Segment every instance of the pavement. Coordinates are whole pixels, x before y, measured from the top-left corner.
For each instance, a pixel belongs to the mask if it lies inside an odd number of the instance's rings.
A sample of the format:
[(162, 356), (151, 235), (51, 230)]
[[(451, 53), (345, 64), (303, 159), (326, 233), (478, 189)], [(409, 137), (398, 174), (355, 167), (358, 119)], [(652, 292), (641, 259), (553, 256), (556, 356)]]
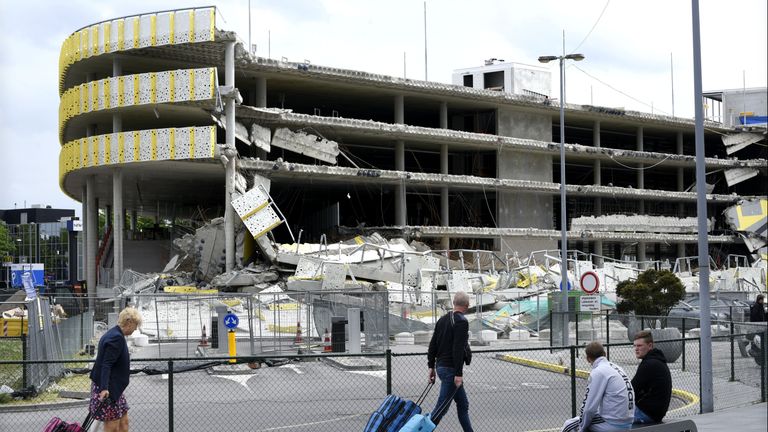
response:
[(709, 413), (686, 417), (686, 419), (693, 420), (696, 425), (699, 432), (721, 432), (725, 431), (742, 432), (766, 432), (768, 429), (768, 405), (766, 402), (747, 406), (733, 408)]

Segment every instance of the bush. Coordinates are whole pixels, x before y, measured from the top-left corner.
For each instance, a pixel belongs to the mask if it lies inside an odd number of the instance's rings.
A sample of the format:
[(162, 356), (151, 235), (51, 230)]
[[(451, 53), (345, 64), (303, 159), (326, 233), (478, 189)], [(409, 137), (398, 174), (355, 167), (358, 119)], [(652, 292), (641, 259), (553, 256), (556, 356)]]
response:
[(674, 305), (684, 298), (685, 289), (680, 279), (671, 272), (666, 270), (658, 271), (654, 269), (650, 269), (638, 275), (636, 280), (621, 281), (617, 286), (616, 293), (622, 299), (617, 304), (617, 310), (620, 314), (633, 312), (637, 315), (666, 316)]

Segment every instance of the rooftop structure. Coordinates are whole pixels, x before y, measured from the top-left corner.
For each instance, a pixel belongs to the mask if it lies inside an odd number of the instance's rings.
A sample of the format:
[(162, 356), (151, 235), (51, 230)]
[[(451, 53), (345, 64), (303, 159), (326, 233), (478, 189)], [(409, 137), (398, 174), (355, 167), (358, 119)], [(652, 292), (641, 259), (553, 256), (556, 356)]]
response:
[[(217, 27), (214, 7), (131, 16), (95, 24), (72, 33), (63, 44), (60, 63), (60, 186), (66, 194), (83, 203), (86, 228), (86, 266), (90, 285), (96, 276), (96, 207), (113, 208), (115, 278), (123, 271), (123, 213), (129, 211), (154, 215), (157, 219), (202, 221), (226, 214), (226, 249), (234, 256), (235, 218), (230, 204), (258, 185), (266, 190), (291, 230), (307, 242), (378, 230), (393, 235), (419, 239), (436, 249), (492, 249), (525, 257), (533, 251), (558, 248), (559, 206), (559, 108), (549, 98), (549, 73), (539, 67), (504, 63), (457, 71), (452, 85), (254, 56), (233, 34)], [(694, 120), (603, 107), (569, 104), (566, 108), (567, 209), (569, 217), (624, 215), (688, 217), (696, 215)], [(723, 211), (740, 200), (765, 194), (767, 147), (748, 145), (765, 139), (764, 133), (742, 135), (727, 123), (710, 120), (705, 125), (709, 217), (715, 218), (709, 238), (714, 254), (746, 253), (741, 238), (724, 223)], [(641, 223), (634, 231), (604, 223), (601, 230), (570, 230), (568, 247), (609, 257), (633, 256), (637, 259), (671, 259), (691, 254), (698, 238), (694, 228), (656, 231)], [(276, 242), (291, 241), (286, 229), (274, 230)], [(738, 141), (739, 148), (730, 152), (729, 139)]]

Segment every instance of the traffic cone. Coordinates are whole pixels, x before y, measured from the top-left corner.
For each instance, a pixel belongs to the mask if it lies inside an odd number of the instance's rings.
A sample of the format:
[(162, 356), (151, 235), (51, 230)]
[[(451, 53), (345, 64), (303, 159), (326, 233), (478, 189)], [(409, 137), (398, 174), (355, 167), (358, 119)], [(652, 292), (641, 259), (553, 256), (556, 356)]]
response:
[(203, 347), (207, 347), (208, 345), (207, 337), (206, 332), (206, 328), (204, 324), (202, 328), (202, 333), (200, 341), (198, 346)]
[(295, 340), (293, 341), (297, 344), (299, 344), (303, 343), (303, 339), (301, 330), (301, 326), (300, 322), (297, 322), (297, 326)]
[(327, 328), (326, 328), (323, 335), (323, 352), (332, 352), (331, 340), (331, 336)]

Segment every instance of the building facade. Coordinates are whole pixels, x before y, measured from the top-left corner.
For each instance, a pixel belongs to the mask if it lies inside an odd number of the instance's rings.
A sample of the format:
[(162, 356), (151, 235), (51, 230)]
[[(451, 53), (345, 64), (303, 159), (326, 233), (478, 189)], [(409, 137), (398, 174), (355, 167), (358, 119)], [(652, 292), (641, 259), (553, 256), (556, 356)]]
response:
[[(201, 8), (132, 16), (90, 25), (71, 34), (62, 46), (60, 65), (60, 186), (67, 195), (83, 203), (86, 230), (85, 255), (89, 284), (96, 279), (98, 242), (96, 227), (97, 208), (111, 206), (114, 232), (124, 233), (125, 213), (155, 214), (162, 218), (200, 220), (224, 215), (227, 227), (227, 268), (234, 266), (234, 214), (230, 202), (257, 184), (265, 185), (293, 232), (302, 232), (302, 240), (313, 242), (372, 230), (423, 241), (435, 249), (492, 249), (523, 258), (535, 251), (559, 249), (559, 165), (565, 162), (568, 218), (638, 215), (683, 218), (696, 216), (694, 120), (595, 106), (567, 104), (565, 119), (566, 161), (559, 160), (559, 104), (549, 98), (548, 74), (535, 67), (505, 64), (456, 71), (452, 85), (254, 56), (238, 40), (235, 34), (218, 28), (215, 8)], [(722, 138), (741, 132), (720, 122), (706, 122), (707, 214), (715, 220), (708, 237), (713, 256), (744, 252), (739, 236), (724, 223), (722, 212), (742, 199), (766, 195), (766, 146), (747, 146), (728, 154)], [(695, 254), (696, 229), (680, 232), (657, 229), (636, 229), (620, 222), (600, 229), (570, 231), (568, 248), (606, 257), (663, 260)], [(123, 235), (114, 235), (114, 277), (123, 271)], [(747, 178), (729, 183), (725, 173), (749, 171)], [(276, 242), (291, 241), (284, 230), (274, 230)]]

